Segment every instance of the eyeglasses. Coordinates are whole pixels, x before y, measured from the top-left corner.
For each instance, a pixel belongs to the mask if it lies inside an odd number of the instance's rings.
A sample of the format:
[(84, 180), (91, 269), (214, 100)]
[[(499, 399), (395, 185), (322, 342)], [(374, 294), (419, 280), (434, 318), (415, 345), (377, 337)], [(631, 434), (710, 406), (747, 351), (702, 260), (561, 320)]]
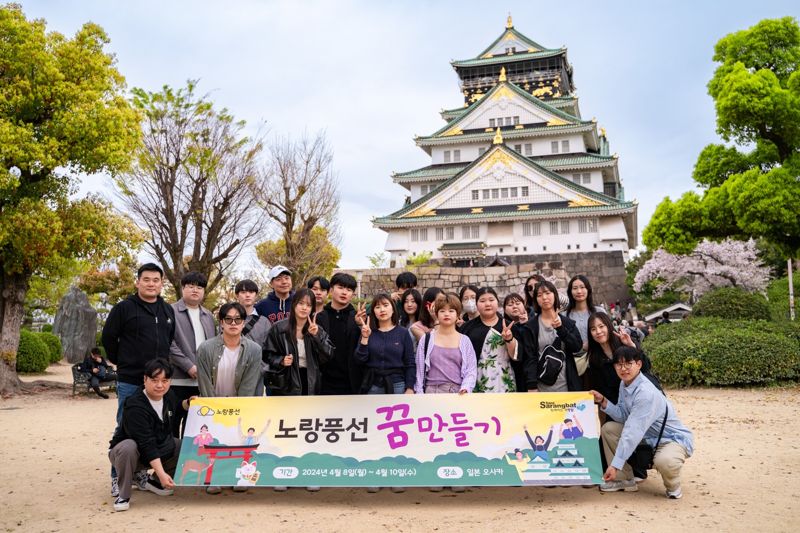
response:
[(224, 323), (230, 325), (241, 325), (244, 321), (244, 319), (240, 317), (231, 317), (227, 316), (223, 318)]
[(614, 367), (617, 369), (630, 369), (634, 367), (635, 363), (635, 361), (626, 361), (624, 362), (618, 363), (614, 363)]

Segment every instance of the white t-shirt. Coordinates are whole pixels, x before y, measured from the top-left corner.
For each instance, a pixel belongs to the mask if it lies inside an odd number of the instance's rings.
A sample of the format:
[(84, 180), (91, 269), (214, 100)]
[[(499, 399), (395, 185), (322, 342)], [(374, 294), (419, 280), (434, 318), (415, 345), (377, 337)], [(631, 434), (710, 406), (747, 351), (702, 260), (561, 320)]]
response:
[(298, 339), (296, 340), (298, 351), (298, 360), (300, 368), (307, 368), (307, 359), (304, 339)]
[(157, 401), (152, 400), (150, 397), (145, 394), (150, 404), (157, 414), (160, 420), (163, 422), (163, 398)]
[(235, 377), (236, 368), (241, 350), (239, 346), (232, 350), (224, 346), (224, 351), (217, 368), (217, 375), (215, 387), (215, 392), (218, 397), (229, 397), (236, 396)]
[(195, 348), (199, 348), (200, 344), (206, 340), (206, 337), (204, 329), (200, 320), (200, 309), (187, 307), (187, 310), (194, 333), (195, 339)]

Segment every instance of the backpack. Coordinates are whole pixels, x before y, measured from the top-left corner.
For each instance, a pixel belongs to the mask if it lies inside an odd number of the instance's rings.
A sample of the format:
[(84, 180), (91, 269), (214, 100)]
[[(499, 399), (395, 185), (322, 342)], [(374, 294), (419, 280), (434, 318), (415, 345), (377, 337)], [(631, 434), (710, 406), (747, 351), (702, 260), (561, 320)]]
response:
[(549, 386), (554, 384), (557, 380), (566, 361), (566, 353), (550, 344), (545, 347), (538, 356), (538, 372), (537, 381)]

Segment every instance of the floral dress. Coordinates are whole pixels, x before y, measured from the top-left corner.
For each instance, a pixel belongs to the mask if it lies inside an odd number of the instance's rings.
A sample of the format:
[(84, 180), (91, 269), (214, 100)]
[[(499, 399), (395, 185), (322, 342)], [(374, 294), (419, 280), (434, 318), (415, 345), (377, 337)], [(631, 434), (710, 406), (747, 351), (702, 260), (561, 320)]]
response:
[(499, 327), (499, 322), (492, 327), (486, 326), (479, 317), (466, 324), (463, 333), (468, 336), (473, 343), (478, 359), (477, 364), (478, 374), (474, 392), (490, 392), (494, 393), (515, 392), (516, 388), (514, 372), (511, 366), (511, 354), (508, 353), (507, 346), (499, 331), (494, 328)]

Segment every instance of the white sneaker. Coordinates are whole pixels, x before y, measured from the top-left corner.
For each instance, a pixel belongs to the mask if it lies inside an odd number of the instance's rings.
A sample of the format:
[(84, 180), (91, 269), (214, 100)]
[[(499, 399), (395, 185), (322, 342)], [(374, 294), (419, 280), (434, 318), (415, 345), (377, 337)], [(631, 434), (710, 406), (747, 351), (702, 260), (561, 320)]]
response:
[(112, 477), (111, 480), (111, 496), (115, 498), (117, 498), (119, 495), (118, 477)]
[(638, 491), (638, 487), (636, 483), (633, 479), (628, 480), (620, 480), (616, 481), (606, 482), (600, 485), (600, 491), (605, 492), (613, 492), (620, 491), (633, 492)]
[(676, 490), (672, 491), (667, 490), (666, 495), (668, 499), (681, 499), (682, 497), (682, 490), (679, 486)]
[(275, 492), (284, 492), (288, 491), (288, 486), (275, 486), (274, 489)]
[(125, 499), (117, 498), (114, 503), (113, 506), (115, 511), (119, 512), (121, 511), (125, 511), (129, 509), (129, 504), (130, 500), (129, 499)]
[(464, 493), (466, 490), (467, 489), (463, 486), (452, 486), (450, 487), (453, 493)]
[(222, 492), (222, 488), (218, 486), (207, 486), (205, 490), (206, 493), (212, 495), (220, 494)]
[(432, 492), (440, 492), (444, 489), (443, 488), (442, 486), (431, 486), (433, 487), (429, 487), (429, 491)]
[(371, 486), (373, 487), (368, 487), (367, 490), (368, 493), (378, 493), (381, 489), (383, 487), (375, 486)]
[(405, 487), (391, 487), (391, 491), (394, 493), (404, 493), (406, 489)]
[(319, 486), (309, 486), (305, 489), (309, 492), (316, 492), (320, 491), (321, 487)]

